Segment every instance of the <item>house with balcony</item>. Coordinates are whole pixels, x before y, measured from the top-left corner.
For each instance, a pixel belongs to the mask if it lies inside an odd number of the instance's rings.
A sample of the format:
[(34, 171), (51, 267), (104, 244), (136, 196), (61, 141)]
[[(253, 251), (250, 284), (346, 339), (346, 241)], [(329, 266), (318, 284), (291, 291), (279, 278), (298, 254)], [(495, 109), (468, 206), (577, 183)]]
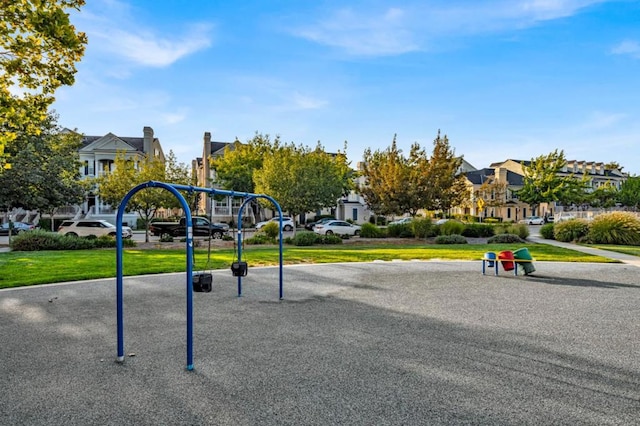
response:
[[(551, 216), (564, 211), (568, 208), (557, 203), (542, 203), (539, 207), (537, 212), (532, 211), (529, 205), (518, 200), (517, 191), (523, 188), (524, 180), (524, 173), (523, 166), (530, 166), (530, 161), (509, 159), (493, 163), (487, 168), (465, 172), (469, 189), (469, 201), (463, 211), (458, 212), (484, 218), (493, 217), (508, 221), (518, 221), (530, 215)], [(604, 163), (572, 160), (568, 160), (558, 175), (565, 176), (574, 176), (577, 180), (587, 176), (587, 192), (592, 191), (603, 185), (611, 185), (619, 189), (628, 176), (619, 169), (607, 168)]]
[[(124, 153), (126, 158), (138, 163), (149, 157), (155, 157), (164, 161), (165, 157), (160, 141), (154, 135), (152, 127), (144, 126), (142, 137), (120, 136), (110, 132), (101, 136), (83, 135), (81, 146), (79, 150), (80, 170), (80, 175), (82, 179), (98, 178), (113, 170), (117, 153)], [(56, 216), (78, 218), (89, 217), (97, 219), (103, 219), (115, 224), (117, 210), (110, 205), (102, 201), (98, 193), (98, 188), (94, 186), (87, 195), (81, 206), (70, 206), (59, 210)], [(139, 215), (135, 212), (127, 212), (122, 221), (129, 226), (135, 227)]]
[[(217, 180), (216, 170), (211, 165), (211, 161), (224, 155), (226, 149), (234, 150), (239, 141), (229, 142), (212, 141), (211, 132), (205, 132), (203, 139), (203, 151), (202, 156), (192, 160), (192, 172), (196, 177), (196, 186), (206, 188), (217, 188), (222, 189)], [(210, 217), (213, 222), (236, 222), (240, 208), (244, 200), (239, 197), (222, 196), (218, 197), (211, 197), (206, 194), (202, 194), (198, 202), (197, 212), (191, 213)], [(255, 209), (249, 208), (245, 208), (243, 212), (243, 220), (252, 223), (256, 223), (256, 216)]]

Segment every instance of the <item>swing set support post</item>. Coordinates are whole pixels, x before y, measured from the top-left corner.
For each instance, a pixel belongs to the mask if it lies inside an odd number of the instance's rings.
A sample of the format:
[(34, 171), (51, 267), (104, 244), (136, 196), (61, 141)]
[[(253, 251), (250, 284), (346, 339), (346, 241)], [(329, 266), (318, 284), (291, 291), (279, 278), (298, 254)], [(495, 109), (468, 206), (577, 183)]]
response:
[[(128, 202), (137, 192), (146, 188), (162, 188), (171, 192), (178, 200), (185, 213), (186, 225), (186, 305), (187, 361), (186, 370), (190, 371), (194, 370), (193, 357), (193, 222), (190, 208), (185, 199), (179, 191), (202, 192), (212, 195), (223, 195), (235, 197), (242, 197), (246, 199), (240, 210), (238, 218), (238, 234), (239, 248), (241, 241), (242, 211), (250, 199), (263, 198), (272, 202), (280, 214), (279, 251), (279, 299), (283, 300), (283, 253), (282, 230), (282, 211), (279, 204), (271, 197), (267, 195), (197, 187), (192, 186), (166, 183), (154, 181), (148, 181), (133, 188), (127, 193), (119, 205), (116, 221), (116, 275), (117, 355), (116, 362), (124, 363), (124, 331), (123, 244), (122, 232), (124, 212)], [(239, 295), (241, 295), (241, 277), (238, 277), (238, 285)], [(241, 247), (238, 252), (238, 260), (241, 260)]]
[[(280, 205), (270, 196), (262, 194), (246, 194), (247, 196), (239, 209), (237, 221), (238, 225), (237, 239), (238, 251), (238, 262), (241, 262), (242, 256), (243, 239), (242, 228), (242, 217), (245, 207), (252, 201), (258, 198), (262, 198), (271, 202), (277, 209), (279, 217), (279, 295), (279, 299), (283, 300), (283, 214)], [(237, 276), (238, 297), (242, 297), (242, 276)]]

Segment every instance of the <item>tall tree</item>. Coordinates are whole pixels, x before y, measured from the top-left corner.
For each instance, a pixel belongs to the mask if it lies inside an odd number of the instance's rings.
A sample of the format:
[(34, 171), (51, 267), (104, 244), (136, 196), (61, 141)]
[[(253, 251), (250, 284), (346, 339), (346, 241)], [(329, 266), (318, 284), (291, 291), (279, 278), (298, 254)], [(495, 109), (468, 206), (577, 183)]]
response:
[(630, 207), (637, 210), (640, 206), (640, 176), (634, 176), (626, 179), (622, 184), (620, 190), (617, 195), (618, 202), (620, 202), (623, 206)]
[(71, 9), (79, 10), (84, 4), (85, 0), (0, 0), (0, 110), (2, 114), (0, 120), (0, 173), (10, 165), (9, 152), (5, 152), (7, 145), (21, 134), (38, 135), (47, 116), (47, 110), (54, 100), (54, 91), (61, 86), (74, 84), (75, 64), (82, 58), (87, 40), (85, 34), (77, 31), (71, 23), (66, 10)]
[(447, 135), (441, 136), (439, 130), (437, 136), (433, 143), (433, 149), (432, 154), (429, 160), (427, 171), (427, 180), (432, 191), (431, 195), (426, 200), (425, 208), (432, 210), (442, 210), (444, 213), (452, 207), (461, 203), (467, 197), (468, 191), (464, 177), (459, 171), (462, 161), (462, 157), (456, 157), (455, 152), (450, 146)]
[(560, 174), (566, 163), (564, 152), (556, 150), (546, 155), (542, 155), (531, 160), (530, 165), (523, 165), (524, 179), (523, 188), (517, 192), (519, 199), (531, 206), (532, 212), (536, 212), (539, 205), (546, 202), (561, 201), (566, 204), (569, 199), (579, 197), (581, 192), (584, 193), (584, 189), (580, 189), (585, 181), (575, 178), (573, 174), (566, 176)]
[(0, 174), (0, 204), (6, 211), (19, 207), (29, 210), (38, 210), (42, 213), (48, 213), (52, 216), (59, 207), (81, 202), (87, 188), (79, 179), (80, 165), (78, 155), (81, 137), (76, 133), (62, 131), (56, 124), (56, 117), (51, 113), (42, 124), (38, 136), (21, 133), (8, 146), (7, 152), (11, 155), (14, 166)]
[(268, 134), (264, 135), (256, 132), (255, 136), (245, 144), (243, 144), (237, 140), (231, 146), (227, 146), (223, 156), (211, 160), (211, 166), (215, 171), (216, 180), (212, 183), (220, 185), (224, 189), (244, 192), (255, 193), (254, 174), (256, 170), (260, 170), (263, 165), (264, 158), (272, 153), (280, 147), (280, 140), (278, 136), (272, 142)]
[(590, 193), (589, 193), (587, 198), (589, 203), (592, 207), (601, 208), (610, 208), (615, 206), (618, 196), (618, 189), (610, 182), (606, 182), (605, 184), (600, 186)]
[(255, 172), (254, 177), (255, 188), (256, 192), (268, 194), (278, 201), (283, 210), (294, 216), (336, 205), (338, 199), (352, 188), (351, 171), (345, 156), (342, 152), (335, 155), (327, 154), (320, 144), (313, 150), (306, 147), (290, 145), (280, 146), (264, 158), (263, 167)]
[(383, 151), (377, 150), (373, 153), (369, 147), (364, 152), (363, 162), (365, 182), (360, 191), (371, 210), (377, 214), (384, 215), (398, 215), (404, 213), (405, 197), (409, 170), (406, 159), (397, 145), (395, 134), (390, 147)]

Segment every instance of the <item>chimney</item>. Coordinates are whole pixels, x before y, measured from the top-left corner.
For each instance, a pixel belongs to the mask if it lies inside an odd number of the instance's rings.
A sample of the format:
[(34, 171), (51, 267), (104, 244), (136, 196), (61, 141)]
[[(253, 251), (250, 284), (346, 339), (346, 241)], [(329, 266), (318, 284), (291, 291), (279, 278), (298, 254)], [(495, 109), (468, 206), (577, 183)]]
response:
[(202, 183), (205, 188), (211, 186), (211, 182), (208, 180), (211, 178), (210, 167), (210, 163), (209, 163), (211, 156), (211, 132), (205, 132), (204, 135), (203, 162), (203, 176), (204, 180)]
[(154, 132), (151, 127), (145, 126), (143, 129), (144, 138), (143, 141), (143, 152), (147, 155), (149, 159), (153, 158), (154, 154), (152, 147), (153, 147)]

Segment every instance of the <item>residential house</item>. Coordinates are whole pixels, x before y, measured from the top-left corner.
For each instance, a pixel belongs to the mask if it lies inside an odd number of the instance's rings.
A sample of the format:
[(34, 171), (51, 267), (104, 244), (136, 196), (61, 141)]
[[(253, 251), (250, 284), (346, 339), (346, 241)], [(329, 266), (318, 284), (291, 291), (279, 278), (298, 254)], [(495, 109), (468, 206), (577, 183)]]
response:
[[(529, 166), (531, 161), (508, 159), (501, 162), (492, 163), (489, 167), (479, 170), (465, 172), (470, 192), (470, 201), (462, 213), (484, 217), (495, 217), (507, 221), (518, 221), (530, 215), (550, 216), (567, 209), (558, 203), (542, 203), (537, 212), (532, 211), (529, 205), (518, 200), (517, 191), (522, 189), (524, 181), (523, 165)], [(586, 191), (592, 191), (605, 184), (610, 184), (619, 189), (628, 176), (617, 169), (606, 168), (604, 163), (569, 160), (559, 174), (565, 176), (573, 175), (578, 179), (587, 176), (589, 186)], [(478, 203), (481, 197), (482, 201)]]
[[(218, 188), (222, 189), (217, 181), (217, 177), (215, 169), (211, 167), (211, 160), (223, 156), (227, 148), (231, 150), (235, 149), (235, 144), (241, 142), (225, 142), (211, 141), (211, 132), (205, 132), (203, 140), (203, 152), (202, 157), (198, 157), (192, 161), (192, 171), (196, 177), (197, 187), (210, 188)], [(225, 222), (236, 221), (239, 210), (244, 200), (239, 197), (224, 196), (218, 197), (210, 197), (203, 193), (198, 201), (197, 212), (191, 212), (194, 214), (209, 216), (213, 222)], [(243, 215), (248, 222), (256, 223), (255, 213), (253, 209), (249, 208), (244, 208)]]
[[(95, 178), (100, 177), (114, 169), (114, 162), (118, 153), (124, 153), (127, 159), (132, 159), (136, 164), (149, 156), (160, 158), (164, 163), (165, 157), (160, 142), (154, 135), (152, 127), (144, 126), (142, 137), (126, 137), (118, 136), (110, 132), (103, 136), (83, 136), (82, 145), (79, 151), (79, 159), (82, 164), (80, 174), (83, 179)], [(88, 217), (107, 220), (115, 224), (117, 210), (101, 201), (96, 186), (87, 196), (83, 204), (79, 206), (73, 206), (60, 213), (77, 218)], [(123, 222), (132, 227), (136, 226), (138, 216), (137, 212), (127, 212), (123, 218)]]

